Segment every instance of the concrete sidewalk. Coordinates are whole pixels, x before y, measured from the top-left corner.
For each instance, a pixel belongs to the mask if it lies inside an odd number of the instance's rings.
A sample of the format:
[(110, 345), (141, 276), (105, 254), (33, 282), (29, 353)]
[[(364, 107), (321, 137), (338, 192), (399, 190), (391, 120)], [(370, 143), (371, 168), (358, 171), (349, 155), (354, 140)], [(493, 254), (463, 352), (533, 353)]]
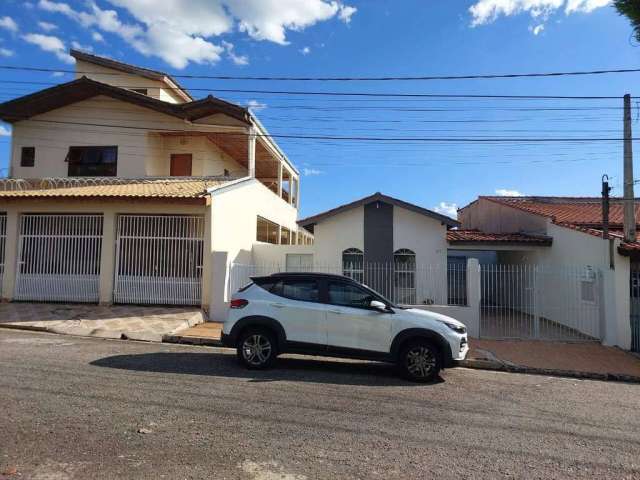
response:
[(189, 307), (139, 306), (124, 305), (102, 306), (87, 304), (68, 304), (22, 303), (0, 303), (0, 327), (46, 331), (54, 333), (105, 338), (122, 338), (136, 340), (161, 342), (165, 335), (173, 334), (203, 322), (205, 317), (199, 308)]
[(562, 342), (470, 339), (471, 350), (464, 366), (527, 373), (533, 373), (605, 380), (615, 380), (640, 382), (640, 358), (616, 347), (605, 347), (598, 343), (568, 343)]

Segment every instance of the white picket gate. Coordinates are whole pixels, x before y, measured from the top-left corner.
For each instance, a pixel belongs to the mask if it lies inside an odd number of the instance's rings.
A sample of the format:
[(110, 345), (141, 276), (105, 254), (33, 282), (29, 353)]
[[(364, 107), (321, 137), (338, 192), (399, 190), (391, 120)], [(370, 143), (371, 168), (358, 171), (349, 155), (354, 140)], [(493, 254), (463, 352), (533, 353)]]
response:
[(99, 281), (103, 228), (103, 216), (98, 214), (81, 215), (55, 214), (25, 214), (20, 217), (18, 264), (14, 299), (19, 300), (61, 302), (97, 302), (99, 298)]
[(203, 216), (181, 215), (122, 215), (118, 217), (114, 295), (115, 303), (183, 305), (200, 305), (202, 296), (202, 277), (204, 230), (204, 220)]
[(2, 284), (4, 276), (4, 272), (6, 243), (6, 214), (0, 214), (0, 294), (2, 291)]

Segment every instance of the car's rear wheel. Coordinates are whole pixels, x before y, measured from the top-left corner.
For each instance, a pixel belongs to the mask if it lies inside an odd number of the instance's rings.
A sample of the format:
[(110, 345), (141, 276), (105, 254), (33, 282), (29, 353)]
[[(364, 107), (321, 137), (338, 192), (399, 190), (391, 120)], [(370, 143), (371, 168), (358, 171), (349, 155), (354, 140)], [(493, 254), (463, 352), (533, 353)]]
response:
[(277, 356), (277, 347), (274, 335), (269, 330), (258, 328), (251, 328), (243, 331), (238, 340), (237, 349), (237, 355), (240, 362), (250, 369), (265, 369), (272, 366)]
[(442, 360), (441, 353), (438, 347), (428, 340), (419, 339), (408, 342), (401, 350), (398, 360), (398, 365), (404, 377), (412, 381), (419, 382), (428, 382), (433, 380), (438, 374), (442, 367)]

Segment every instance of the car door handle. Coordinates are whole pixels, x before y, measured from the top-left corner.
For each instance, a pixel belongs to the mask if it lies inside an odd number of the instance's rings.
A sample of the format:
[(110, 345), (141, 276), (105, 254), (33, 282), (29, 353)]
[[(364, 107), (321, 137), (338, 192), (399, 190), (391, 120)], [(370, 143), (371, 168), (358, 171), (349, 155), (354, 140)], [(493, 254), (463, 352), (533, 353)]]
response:
[(277, 308), (284, 308), (285, 306), (285, 304), (279, 303), (271, 303), (271, 306)]
[(339, 310), (329, 310), (329, 313), (338, 314), (339, 314), (339, 315), (343, 313)]

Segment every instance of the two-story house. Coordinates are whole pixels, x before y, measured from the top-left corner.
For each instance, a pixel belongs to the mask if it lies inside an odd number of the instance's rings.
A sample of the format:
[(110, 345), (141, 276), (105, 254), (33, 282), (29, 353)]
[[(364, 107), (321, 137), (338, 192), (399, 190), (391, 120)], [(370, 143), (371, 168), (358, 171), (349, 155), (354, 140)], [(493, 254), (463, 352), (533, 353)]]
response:
[(0, 119), (13, 125), (9, 178), (0, 180), (0, 277), (3, 300), (99, 302), (199, 305), (208, 308), (225, 285), (213, 285), (215, 262), (249, 262), (253, 243), (300, 244), (312, 242), (310, 233), (298, 230), (296, 222), (300, 195), (299, 172), (249, 109), (209, 96), (196, 101), (172, 76), (74, 50), (70, 53), (76, 60), (77, 79), (0, 104)]

